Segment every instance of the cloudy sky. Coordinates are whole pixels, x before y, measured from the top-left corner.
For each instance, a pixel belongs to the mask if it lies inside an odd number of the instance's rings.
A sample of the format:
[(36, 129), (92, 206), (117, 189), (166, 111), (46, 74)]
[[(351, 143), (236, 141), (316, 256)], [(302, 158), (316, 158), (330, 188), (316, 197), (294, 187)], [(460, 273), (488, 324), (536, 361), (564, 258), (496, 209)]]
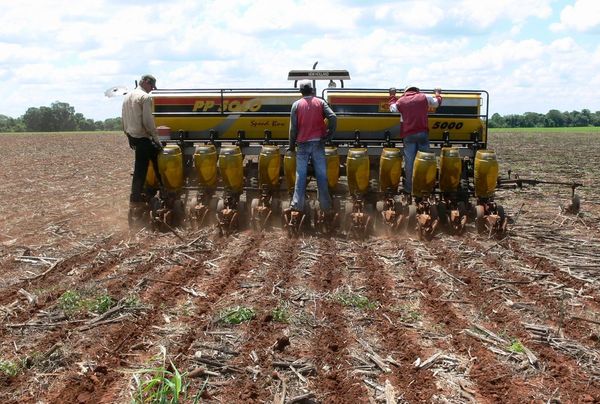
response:
[(352, 78), (347, 87), (387, 88), (391, 86), (402, 87), (409, 83), (425, 88), (484, 89), (490, 91), (490, 112), (504, 114), (532, 111), (600, 109), (600, 1), (596, 0), (367, 0), (168, 0), (44, 0), (16, 1), (0, 0), (0, 114), (16, 117), (23, 115), (28, 107), (48, 105), (55, 101), (67, 102), (88, 118), (101, 119), (120, 116), (120, 99), (104, 97), (104, 91), (114, 85), (133, 86), (134, 80), (144, 73), (154, 73), (161, 88), (246, 87), (288, 87), (287, 74), (290, 69), (310, 69), (316, 60), (320, 69), (348, 69)]

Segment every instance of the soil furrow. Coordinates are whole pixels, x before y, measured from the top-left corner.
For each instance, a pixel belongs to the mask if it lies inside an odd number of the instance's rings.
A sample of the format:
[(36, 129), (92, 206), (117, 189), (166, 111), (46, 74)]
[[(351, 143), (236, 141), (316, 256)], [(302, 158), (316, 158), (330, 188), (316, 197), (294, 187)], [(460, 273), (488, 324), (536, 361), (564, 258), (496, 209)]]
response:
[[(418, 291), (410, 289), (402, 289), (403, 293), (397, 288), (398, 282), (390, 274), (388, 268), (379, 261), (372, 247), (361, 246), (358, 255), (358, 266), (366, 274), (367, 294), (370, 300), (377, 301), (380, 306), (375, 312), (376, 317), (375, 330), (384, 352), (391, 354), (393, 358), (399, 362), (400, 366), (393, 369), (390, 378), (393, 385), (403, 398), (411, 402), (430, 402), (435, 395), (439, 393), (435, 380), (431, 372), (427, 370), (420, 370), (414, 365), (415, 359), (428, 357), (434, 352), (428, 352), (427, 345), (416, 330), (396, 324), (390, 321), (400, 321), (398, 311), (391, 308), (399, 307), (399, 297), (407, 294), (419, 297)], [(392, 255), (397, 251), (384, 247), (383, 253)], [(384, 382), (388, 375), (383, 373), (380, 377), (380, 381)], [(404, 267), (395, 267), (400, 272), (406, 272)], [(391, 247), (390, 243), (386, 243), (385, 247)]]
[(202, 291), (205, 295), (194, 310), (193, 316), (197, 321), (194, 326), (178, 342), (176, 352), (187, 355), (193, 342), (198, 338), (202, 339), (203, 331), (210, 327), (217, 315), (214, 311), (216, 302), (236, 291), (238, 286), (235, 282), (240, 275), (253, 268), (255, 261), (259, 261), (258, 253), (264, 240), (264, 235), (257, 234), (247, 231), (238, 235), (236, 246), (226, 245), (221, 256), (225, 260), (217, 265), (216, 273), (211, 273), (209, 278), (202, 286)]
[[(287, 238), (283, 232), (272, 232), (265, 236), (263, 261), (258, 263), (265, 265), (267, 269), (265, 273), (257, 273), (248, 279), (248, 282), (261, 284), (261, 288), (251, 288), (251, 294), (244, 294), (244, 301), (251, 306), (258, 316), (250, 323), (243, 327), (241, 338), (243, 343), (235, 349), (238, 354), (230, 363), (239, 368), (252, 368), (260, 372), (255, 381), (251, 378), (236, 378), (220, 392), (219, 396), (226, 397), (235, 397), (242, 402), (262, 402), (274, 400), (272, 388), (273, 380), (272, 373), (274, 369), (272, 363), (285, 349), (290, 337), (285, 333), (287, 326), (284, 322), (279, 322), (274, 318), (273, 311), (280, 303), (282, 299), (286, 300), (289, 296), (290, 281), (294, 279), (294, 265), (298, 252), (298, 245)], [(278, 346), (277, 341), (285, 341)], [(281, 293), (275, 294), (277, 288)]]
[[(463, 330), (471, 328), (471, 322), (465, 318), (463, 313), (454, 308), (452, 303), (445, 302), (445, 292), (435, 280), (435, 276), (428, 267), (427, 258), (421, 257), (420, 250), (411, 243), (406, 243), (404, 250), (408, 265), (413, 276), (413, 281), (422, 293), (423, 306), (428, 316), (444, 326), (452, 337), (449, 341), (455, 351), (466, 357), (476, 358), (468, 373), (469, 377), (476, 385), (477, 391), (483, 396), (479, 401), (486, 402), (520, 403), (523, 398), (536, 396), (534, 388), (526, 385), (518, 378), (514, 378), (512, 368), (501, 362), (479, 342), (465, 334)], [(485, 302), (485, 295), (478, 298)]]
[[(347, 318), (339, 303), (335, 302), (330, 298), (318, 298), (315, 303), (315, 314), (320, 323), (311, 340), (312, 352), (306, 354), (313, 357), (317, 370), (317, 375), (312, 381), (318, 398), (324, 402), (333, 403), (353, 403), (368, 402), (369, 394), (361, 380), (351, 374), (352, 367), (347, 356), (349, 347), (356, 338), (349, 326)], [(320, 294), (330, 294), (343, 285), (347, 283), (347, 276), (344, 272), (344, 263), (338, 256), (339, 250), (334, 239), (318, 239), (318, 260), (311, 269), (312, 275), (310, 280), (312, 288)]]
[[(70, 348), (84, 358), (95, 358), (100, 367), (99, 371), (73, 378), (66, 386), (67, 388), (56, 393), (57, 398), (78, 400), (83, 398), (108, 402), (113, 401), (115, 395), (123, 391), (124, 377), (117, 369), (122, 366), (135, 365), (124, 358), (135, 346), (139, 360), (143, 360), (148, 356), (144, 353), (144, 348), (150, 345), (143, 343), (147, 339), (153, 339), (155, 334), (152, 328), (165, 323), (164, 310), (173, 309), (185, 293), (182, 288), (206, 277), (205, 272), (195, 264), (189, 263), (183, 266), (177, 265), (168, 266), (165, 273), (154, 273), (161, 257), (153, 257), (148, 261), (138, 265), (128, 275), (128, 285), (122, 285), (122, 280), (115, 280), (116, 285), (107, 285), (107, 290), (113, 290), (117, 293), (135, 293), (141, 304), (150, 303), (149, 307), (140, 314), (119, 324), (102, 326), (83, 333), (89, 335), (80, 344), (76, 342)], [(90, 347), (85, 342), (88, 338), (106, 340), (105, 345), (100, 347)], [(197, 260), (201, 262), (210, 259), (220, 251), (218, 244), (214, 251), (205, 254)], [(93, 383), (89, 383), (90, 377)]]

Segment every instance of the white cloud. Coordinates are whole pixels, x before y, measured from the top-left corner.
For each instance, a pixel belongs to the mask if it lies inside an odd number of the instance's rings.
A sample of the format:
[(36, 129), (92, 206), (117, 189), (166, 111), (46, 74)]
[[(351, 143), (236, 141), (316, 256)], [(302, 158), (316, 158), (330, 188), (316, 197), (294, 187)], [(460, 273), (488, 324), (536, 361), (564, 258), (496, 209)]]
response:
[(0, 42), (0, 64), (34, 63), (39, 62), (50, 62), (55, 61), (59, 58), (59, 54), (45, 47), (35, 45), (33, 46), (24, 46), (13, 43), (6, 43)]
[(568, 5), (560, 12), (560, 23), (552, 24), (551, 29), (556, 32), (559, 32), (569, 30), (580, 32), (588, 32), (595, 31), (597, 32), (600, 27), (600, 3), (596, 0), (576, 0), (574, 5)]
[(519, 24), (531, 17), (543, 19), (547, 18), (551, 15), (552, 9), (550, 5), (553, 0), (496, 0), (492, 1), (470, 0), (461, 0), (453, 5), (449, 16), (466, 26), (474, 26), (480, 29), (487, 29), (502, 19), (508, 19), (511, 24)]
[[(30, 106), (48, 105), (57, 100), (68, 102), (87, 116), (97, 119), (117, 116), (120, 111), (119, 99), (104, 99), (104, 90), (119, 83), (130, 86), (143, 72), (157, 75), (159, 87), (288, 87), (287, 72), (292, 69), (309, 69), (316, 60), (320, 69), (348, 69), (353, 77), (347, 86), (384, 88), (412, 83), (422, 87), (481, 88), (491, 90), (493, 107), (504, 113), (544, 109), (558, 103), (578, 103), (582, 98), (556, 97), (560, 89), (567, 87), (580, 91), (599, 80), (600, 48), (587, 49), (575, 26), (592, 30), (600, 17), (593, 3), (580, 0), (562, 10), (560, 27), (571, 30), (570, 35), (551, 42), (543, 20), (560, 11), (552, 0), (443, 1), (439, 0), (374, 0), (369, 2), (342, 0), (232, 0), (226, 2), (214, 0), (172, 0), (168, 2), (132, 0), (94, 0), (75, 2), (64, 0), (37, 0), (35, 13), (30, 12), (33, 3), (11, 2), (4, 5), (0, 19), (0, 74), (3, 84), (3, 96), (0, 100), (0, 114), (19, 116)], [(600, 109), (599, 101), (591, 98), (587, 107)]]
[(410, 1), (406, 2), (392, 3), (376, 7), (374, 11), (375, 18), (380, 21), (391, 22), (398, 24), (398, 30), (405, 31), (418, 31), (430, 29), (438, 25), (444, 16), (444, 11), (434, 3), (428, 3), (420, 1)]

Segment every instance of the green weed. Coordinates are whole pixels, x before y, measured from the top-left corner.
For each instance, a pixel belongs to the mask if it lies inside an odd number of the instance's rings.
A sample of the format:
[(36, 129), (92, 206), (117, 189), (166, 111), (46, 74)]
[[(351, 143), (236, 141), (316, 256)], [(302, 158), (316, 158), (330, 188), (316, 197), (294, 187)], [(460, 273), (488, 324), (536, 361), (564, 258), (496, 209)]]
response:
[(154, 369), (146, 369), (133, 376), (136, 384), (136, 394), (133, 399), (133, 403), (179, 403), (184, 391), (182, 376), (177, 369), (173, 365), (174, 372), (167, 370), (163, 367), (159, 367)]
[(16, 376), (20, 373), (22, 369), (21, 365), (12, 361), (0, 359), (0, 374), (4, 374), (6, 376), (11, 377), (11, 378)]
[(135, 391), (132, 400), (132, 404), (148, 404), (152, 403), (167, 404), (174, 404), (191, 402), (195, 404), (200, 403), (200, 398), (207, 384), (208, 380), (207, 378), (197, 393), (189, 402), (188, 397), (190, 383), (187, 379), (187, 372), (181, 374), (171, 361), (171, 368), (174, 370), (168, 370), (163, 366), (151, 369), (145, 369), (139, 372), (134, 375)]
[(225, 323), (230, 324), (240, 324), (244, 322), (252, 320), (255, 316), (255, 313), (253, 309), (241, 306), (238, 306), (233, 308), (226, 310), (221, 314), (220, 320)]
[(115, 305), (115, 301), (108, 295), (104, 294), (94, 297), (84, 297), (78, 291), (67, 290), (58, 298), (58, 307), (69, 315), (81, 312), (89, 311), (98, 314), (102, 314), (104, 313)]
[(130, 308), (136, 308), (141, 306), (142, 304), (139, 298), (139, 296), (135, 295), (128, 295), (123, 301), (123, 306)]
[(407, 310), (401, 314), (401, 321), (405, 323), (413, 323), (418, 322), (421, 318), (422, 317), (421, 313), (415, 310)]
[(335, 297), (342, 305), (360, 309), (372, 310), (378, 308), (378, 302), (370, 301), (368, 297), (359, 294), (355, 294), (339, 293)]
[(166, 365), (167, 349), (161, 346), (161, 358), (156, 358), (162, 361), (161, 365), (155, 368), (145, 369), (135, 373), (133, 377), (135, 385), (135, 391), (132, 395), (132, 404), (168, 404), (191, 403), (196, 404), (200, 402), (200, 398), (209, 382), (207, 377), (197, 393), (193, 398), (188, 397), (191, 383), (187, 376), (187, 372), (181, 373), (171, 361), (168, 370)]
[(67, 313), (73, 313), (80, 310), (82, 306), (82, 298), (80, 294), (76, 291), (67, 290), (59, 297), (58, 302), (58, 307), (62, 310)]
[(282, 323), (288, 323), (289, 321), (289, 313), (286, 306), (281, 304), (280, 305), (273, 309), (271, 315), (272, 313), (273, 321), (274, 321)]
[(98, 314), (103, 314), (115, 305), (115, 301), (108, 295), (102, 295), (97, 297), (90, 302), (90, 310)]
[(511, 352), (520, 353), (524, 353), (524, 347), (521, 342), (517, 340), (513, 340), (509, 348), (509, 349)]

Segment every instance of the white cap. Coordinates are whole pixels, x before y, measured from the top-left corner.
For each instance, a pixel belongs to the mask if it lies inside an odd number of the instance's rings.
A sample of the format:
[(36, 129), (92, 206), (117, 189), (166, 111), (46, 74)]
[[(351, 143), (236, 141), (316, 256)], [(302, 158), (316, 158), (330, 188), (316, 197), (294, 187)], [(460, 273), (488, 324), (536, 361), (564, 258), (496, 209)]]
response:
[(313, 86), (311, 81), (309, 80), (300, 80), (298, 83), (298, 87), (300, 90), (307, 89), (313, 89)]

